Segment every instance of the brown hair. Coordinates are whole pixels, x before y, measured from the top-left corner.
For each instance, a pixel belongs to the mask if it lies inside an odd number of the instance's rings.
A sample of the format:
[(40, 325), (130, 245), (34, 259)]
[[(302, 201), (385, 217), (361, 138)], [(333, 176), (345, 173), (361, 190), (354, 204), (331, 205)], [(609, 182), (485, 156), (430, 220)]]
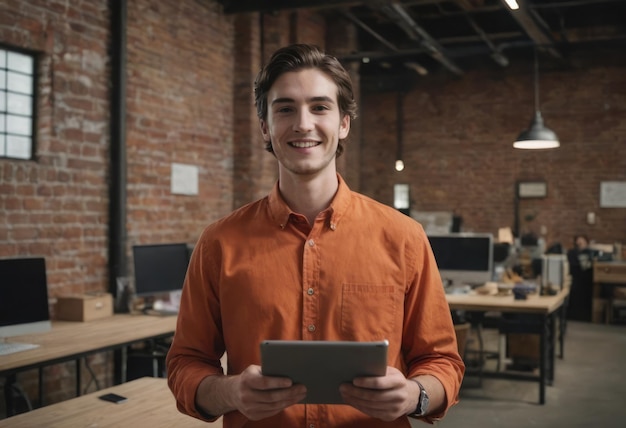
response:
[[(356, 118), (357, 105), (354, 97), (351, 79), (348, 73), (336, 58), (323, 52), (316, 46), (304, 44), (294, 44), (279, 49), (272, 56), (269, 62), (258, 74), (254, 82), (255, 103), (259, 119), (266, 120), (268, 111), (267, 96), (270, 89), (276, 80), (284, 73), (310, 68), (318, 69), (330, 77), (337, 86), (337, 100), (341, 116), (348, 115), (352, 120)], [(345, 140), (339, 140), (336, 156), (340, 156), (344, 149)], [(265, 147), (266, 151), (273, 152), (270, 140)]]

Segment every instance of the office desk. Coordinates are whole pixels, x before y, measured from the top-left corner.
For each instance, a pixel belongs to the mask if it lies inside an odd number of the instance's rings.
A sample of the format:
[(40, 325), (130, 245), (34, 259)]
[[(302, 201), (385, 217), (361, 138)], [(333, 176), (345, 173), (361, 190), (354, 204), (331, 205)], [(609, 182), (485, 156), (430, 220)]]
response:
[(509, 379), (539, 381), (539, 404), (545, 404), (545, 388), (547, 384), (552, 382), (554, 377), (556, 331), (556, 318), (560, 317), (559, 332), (560, 357), (563, 358), (564, 342), (565, 314), (564, 305), (570, 290), (566, 287), (555, 296), (545, 296), (529, 295), (526, 300), (515, 300), (513, 295), (502, 296), (470, 294), (447, 294), (446, 297), (451, 310), (464, 310), (478, 312), (490, 312), (513, 313), (530, 315), (538, 321), (529, 324), (517, 323), (514, 332), (519, 333), (539, 334), (540, 341), (539, 376), (501, 372), (482, 372), (486, 377), (505, 378)]
[[(84, 427), (113, 428), (132, 428), (139, 427), (162, 428), (202, 428), (222, 427), (221, 419), (211, 424), (204, 422), (181, 413), (176, 409), (174, 397), (168, 388), (165, 379), (159, 378), (142, 378), (122, 384), (8, 418), (0, 421), (0, 428), (30, 428), (35, 427), (58, 428)], [(98, 399), (97, 397), (110, 392), (129, 398), (125, 403), (115, 404)]]
[[(626, 262), (622, 261), (614, 261), (606, 262), (594, 261), (593, 266), (593, 282), (592, 315), (601, 301), (601, 286), (604, 284), (613, 287), (626, 286)], [(612, 305), (613, 301), (613, 289), (608, 297), (608, 307), (605, 308), (606, 313), (605, 320), (606, 323), (611, 323), (613, 317), (612, 313), (613, 309)]]
[[(77, 395), (80, 395), (80, 358), (95, 353), (119, 349), (125, 350), (128, 345), (151, 339), (158, 339), (172, 336), (175, 330), (176, 316), (158, 316), (117, 314), (110, 317), (84, 322), (52, 321), (52, 330), (42, 333), (13, 337), (8, 341), (40, 344), (37, 348), (0, 357), (0, 376), (6, 377), (13, 376), (17, 373), (32, 369), (39, 369), (39, 392), (40, 404), (43, 404), (43, 389), (42, 368), (50, 365), (75, 360), (77, 365), (76, 376)], [(13, 408), (7, 388), (10, 386), (8, 380), (5, 384), (5, 399), (7, 403), (7, 413)], [(121, 378), (125, 380), (125, 372)]]

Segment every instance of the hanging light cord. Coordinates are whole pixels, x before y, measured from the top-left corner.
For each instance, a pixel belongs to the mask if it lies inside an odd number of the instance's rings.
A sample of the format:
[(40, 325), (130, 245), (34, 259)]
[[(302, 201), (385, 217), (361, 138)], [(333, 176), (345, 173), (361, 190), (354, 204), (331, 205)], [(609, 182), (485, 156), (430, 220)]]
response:
[(538, 72), (539, 74), (538, 66), (537, 49), (535, 46), (534, 53), (534, 67), (535, 95), (535, 112), (539, 112), (539, 89)]

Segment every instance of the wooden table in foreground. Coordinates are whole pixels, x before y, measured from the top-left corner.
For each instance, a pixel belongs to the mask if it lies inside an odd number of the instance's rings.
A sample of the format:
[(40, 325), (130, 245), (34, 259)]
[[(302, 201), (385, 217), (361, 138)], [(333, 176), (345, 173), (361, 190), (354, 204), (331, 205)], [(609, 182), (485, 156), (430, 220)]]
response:
[(566, 301), (569, 295), (569, 287), (564, 287), (557, 295), (548, 296), (529, 295), (526, 300), (515, 300), (513, 295), (502, 296), (498, 295), (458, 294), (447, 294), (446, 297), (451, 310), (461, 310), (477, 312), (498, 312), (510, 314), (526, 314), (534, 321), (527, 323), (521, 322), (511, 323), (507, 328), (514, 328), (514, 332), (521, 333), (538, 334), (540, 338), (539, 376), (501, 372), (481, 372), (487, 377), (539, 381), (539, 403), (544, 405), (546, 385), (552, 382), (554, 378), (556, 333), (557, 317), (559, 321), (559, 331), (558, 338), (560, 351), (559, 356), (563, 359), (564, 345)]
[[(87, 427), (110, 428), (135, 428), (139, 427), (162, 428), (201, 428), (222, 427), (221, 419), (213, 423), (209, 424), (181, 413), (177, 410), (174, 397), (168, 388), (165, 379), (145, 377), (115, 386), (18, 415), (0, 421), (0, 428), (30, 428), (35, 427), (58, 428), (82, 428)], [(126, 397), (127, 401), (117, 404), (101, 400), (97, 397), (106, 393), (114, 393)]]
[[(52, 321), (52, 330), (42, 333), (11, 337), (8, 341), (40, 344), (38, 348), (2, 356), (0, 360), (0, 376), (7, 378), (5, 382), (5, 401), (7, 401), (7, 413), (11, 415), (12, 404), (10, 401), (11, 395), (8, 389), (11, 378), (14, 378), (16, 373), (32, 369), (39, 369), (39, 400), (43, 404), (43, 367), (68, 361), (76, 361), (76, 393), (80, 396), (80, 359), (94, 353), (122, 349), (124, 354), (127, 346), (144, 340), (165, 338), (174, 335), (177, 316), (159, 316), (120, 314), (116, 314), (110, 317), (84, 322)], [(125, 380), (125, 367), (123, 363), (121, 380)]]

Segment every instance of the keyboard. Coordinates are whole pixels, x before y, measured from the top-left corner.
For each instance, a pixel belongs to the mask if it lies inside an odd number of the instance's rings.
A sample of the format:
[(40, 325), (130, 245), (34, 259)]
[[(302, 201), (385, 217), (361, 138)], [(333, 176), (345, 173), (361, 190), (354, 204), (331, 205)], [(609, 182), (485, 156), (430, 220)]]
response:
[(24, 343), (6, 342), (0, 342), (0, 355), (7, 355), (12, 354), (18, 352), (34, 349), (39, 347), (41, 345), (35, 344)]

